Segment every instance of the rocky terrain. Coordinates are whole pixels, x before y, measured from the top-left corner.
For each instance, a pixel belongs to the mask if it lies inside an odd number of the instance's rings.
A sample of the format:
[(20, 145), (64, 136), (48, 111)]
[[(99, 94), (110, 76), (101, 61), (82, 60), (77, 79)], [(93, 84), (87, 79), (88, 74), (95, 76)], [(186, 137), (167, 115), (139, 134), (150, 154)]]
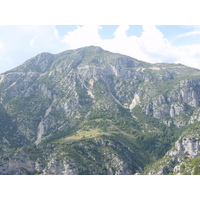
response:
[(200, 174), (200, 123), (196, 123), (183, 133), (183, 134), (175, 143), (174, 147), (169, 151), (166, 154), (162, 159), (158, 161), (150, 167), (149, 166), (145, 172), (145, 174), (156, 175), (165, 175), (169, 174), (182, 175), (180, 174), (187, 175), (195, 175)]
[[(0, 174), (133, 174), (137, 173), (156, 174), (182, 174), (187, 173), (192, 174), (197, 173), (196, 169), (189, 168), (189, 162), (197, 162), (199, 154), (199, 133), (197, 128), (195, 135), (187, 136), (188, 131), (197, 126), (200, 120), (200, 70), (179, 64), (161, 63), (150, 64), (124, 55), (112, 53), (95, 46), (91, 46), (74, 50), (69, 50), (58, 54), (42, 53), (29, 60), (17, 67), (0, 75)], [(182, 168), (183, 162), (185, 167), (183, 172)]]

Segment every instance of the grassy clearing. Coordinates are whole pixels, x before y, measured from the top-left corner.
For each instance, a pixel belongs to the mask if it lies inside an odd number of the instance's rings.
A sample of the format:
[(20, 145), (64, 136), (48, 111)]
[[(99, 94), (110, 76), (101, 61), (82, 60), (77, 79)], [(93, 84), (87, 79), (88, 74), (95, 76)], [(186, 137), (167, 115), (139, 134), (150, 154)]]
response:
[(101, 135), (108, 135), (111, 133), (107, 132), (103, 132), (101, 129), (97, 128), (93, 129), (89, 129), (89, 127), (85, 127), (87, 128), (84, 128), (84, 130), (82, 129), (78, 131), (72, 135), (66, 137), (59, 140), (58, 142), (76, 141), (83, 139), (90, 138), (95, 138)]
[[(84, 139), (88, 139), (97, 138), (102, 136), (117, 135), (115, 134), (122, 135), (123, 135), (129, 138), (130, 139), (134, 139), (135, 137), (134, 135), (126, 133), (119, 128), (113, 124), (111, 120), (107, 120), (97, 119), (92, 121), (94, 122), (83, 126), (81, 129), (70, 135), (55, 141), (57, 143), (71, 141), (76, 141)], [(94, 123), (102, 123), (100, 122), (108, 123), (106, 129), (104, 129), (103, 125), (102, 127), (98, 125), (98, 126)]]

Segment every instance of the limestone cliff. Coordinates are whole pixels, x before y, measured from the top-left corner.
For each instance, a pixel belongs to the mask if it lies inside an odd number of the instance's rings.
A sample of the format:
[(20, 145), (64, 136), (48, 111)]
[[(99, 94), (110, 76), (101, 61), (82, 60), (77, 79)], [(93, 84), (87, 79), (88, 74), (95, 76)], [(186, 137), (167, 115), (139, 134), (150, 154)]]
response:
[(160, 175), (173, 174), (198, 174), (200, 173), (199, 169), (200, 165), (199, 159), (200, 161), (200, 124), (198, 123), (197, 123), (186, 131), (183, 134), (176, 142), (174, 147), (168, 152), (166, 154), (163, 158), (146, 171), (147, 174), (152, 174), (150, 175), (156, 174)]

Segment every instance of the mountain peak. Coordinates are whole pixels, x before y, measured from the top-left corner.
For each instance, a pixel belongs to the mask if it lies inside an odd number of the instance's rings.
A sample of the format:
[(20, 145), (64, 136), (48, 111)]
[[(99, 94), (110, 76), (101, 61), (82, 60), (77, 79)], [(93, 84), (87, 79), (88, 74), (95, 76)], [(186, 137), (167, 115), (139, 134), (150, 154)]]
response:
[[(133, 174), (141, 171), (147, 166), (167, 153), (181, 134), (181, 130), (186, 129), (193, 124), (200, 121), (200, 71), (172, 64), (152, 64), (143, 62), (127, 56), (106, 51), (96, 46), (89, 46), (73, 50), (69, 50), (58, 54), (42, 53), (27, 61), (19, 67), (0, 75), (0, 174)], [(200, 136), (193, 138), (186, 139), (188, 146), (182, 138), (178, 143), (185, 147), (182, 156), (195, 153)], [(199, 130), (194, 127), (192, 131), (198, 134)], [(195, 156), (200, 155), (200, 146), (199, 151)], [(191, 144), (196, 148), (191, 148)]]
[(76, 49), (79, 50), (84, 50), (88, 51), (86, 50), (93, 51), (106, 51), (102, 49), (104, 48), (102, 48), (98, 46), (89, 45), (91, 46), (87, 46)]

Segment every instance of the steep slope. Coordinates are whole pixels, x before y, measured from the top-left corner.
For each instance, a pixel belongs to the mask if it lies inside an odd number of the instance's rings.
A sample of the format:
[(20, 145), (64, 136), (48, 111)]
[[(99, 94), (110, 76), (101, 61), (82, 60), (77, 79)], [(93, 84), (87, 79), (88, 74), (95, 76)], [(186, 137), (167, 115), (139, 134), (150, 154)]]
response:
[(87, 131), (80, 131), (72, 136), (64, 138), (61, 140), (49, 144), (44, 143), (37, 146), (32, 146), (24, 147), (16, 152), (10, 152), (2, 156), (0, 160), (1, 165), (0, 169), (2, 174), (111, 174), (133, 174), (137, 172), (142, 172), (144, 165), (146, 161), (145, 157), (134, 143), (133, 139), (129, 141), (131, 138), (119, 133), (112, 133), (104, 132), (98, 129), (91, 129)]
[[(25, 173), (32, 174), (36, 173), (43, 174), (130, 174), (140, 171), (148, 164), (154, 162), (164, 155), (187, 127), (200, 119), (200, 71), (180, 64), (169, 64), (165, 63), (157, 64), (146, 63), (124, 55), (111, 53), (98, 47), (90, 46), (57, 54), (43, 53), (27, 61), (18, 67), (0, 75), (0, 114), (5, 117), (0, 118), (1, 171), (2, 174), (21, 174)], [(69, 172), (67, 167), (75, 169)], [(60, 160), (56, 160), (59, 156)]]
[(159, 174), (164, 175), (171, 174), (178, 175), (182, 174), (187, 175), (193, 175), (200, 174), (200, 142), (199, 144), (200, 138), (200, 123), (198, 122), (197, 122), (185, 131), (182, 135), (176, 142), (173, 148), (169, 151), (166, 154), (162, 159), (158, 161), (154, 164), (146, 169), (145, 174)]

